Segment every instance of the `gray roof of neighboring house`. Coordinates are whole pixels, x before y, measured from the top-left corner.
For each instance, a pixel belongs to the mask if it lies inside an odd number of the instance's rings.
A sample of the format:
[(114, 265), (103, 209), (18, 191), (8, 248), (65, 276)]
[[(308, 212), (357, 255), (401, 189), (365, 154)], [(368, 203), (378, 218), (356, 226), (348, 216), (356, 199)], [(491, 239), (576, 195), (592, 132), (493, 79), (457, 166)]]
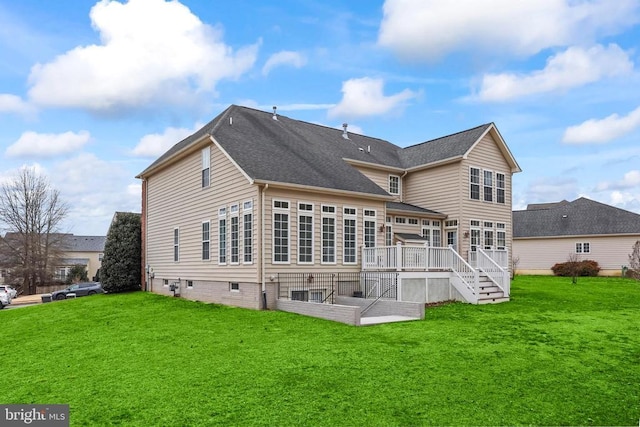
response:
[(347, 159), (395, 168), (400, 170), (453, 157), (462, 156), (491, 125), (486, 125), (403, 149), (387, 141), (352, 133), (345, 139), (341, 130), (292, 119), (279, 115), (275, 121), (272, 113), (232, 105), (201, 129), (172, 147), (139, 175), (144, 176), (207, 134), (211, 135), (246, 174), (254, 181), (277, 182), (385, 196), (390, 196), (387, 192), (345, 161)]
[(394, 233), (395, 236), (401, 240), (405, 241), (409, 240), (428, 241), (426, 238), (418, 234), (410, 233)]
[[(513, 232), (514, 238), (594, 235), (631, 234), (640, 234), (640, 215), (582, 197), (574, 201), (535, 205), (530, 209), (513, 212)], [(547, 205), (547, 208), (540, 208), (541, 205)]]
[(66, 238), (67, 247), (66, 251), (77, 252), (103, 252), (106, 240), (106, 236), (82, 236), (68, 235)]

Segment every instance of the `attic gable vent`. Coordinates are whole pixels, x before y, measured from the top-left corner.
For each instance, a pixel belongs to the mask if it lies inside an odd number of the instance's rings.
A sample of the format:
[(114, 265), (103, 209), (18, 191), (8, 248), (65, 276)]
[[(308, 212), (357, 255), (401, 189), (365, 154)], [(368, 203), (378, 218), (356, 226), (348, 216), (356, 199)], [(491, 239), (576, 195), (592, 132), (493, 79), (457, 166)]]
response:
[(345, 139), (349, 139), (348, 133), (347, 130), (348, 125), (347, 123), (343, 123), (343, 132), (342, 137)]

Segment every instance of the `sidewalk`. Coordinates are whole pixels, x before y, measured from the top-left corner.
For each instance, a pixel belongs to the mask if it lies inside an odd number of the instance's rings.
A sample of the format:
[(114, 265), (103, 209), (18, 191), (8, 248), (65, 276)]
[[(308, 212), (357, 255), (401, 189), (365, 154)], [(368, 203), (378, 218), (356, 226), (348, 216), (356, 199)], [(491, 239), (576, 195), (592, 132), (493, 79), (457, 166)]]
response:
[(37, 294), (33, 295), (22, 295), (16, 298), (12, 298), (11, 305), (16, 305), (31, 304), (40, 303), (42, 302), (41, 295), (43, 294)]

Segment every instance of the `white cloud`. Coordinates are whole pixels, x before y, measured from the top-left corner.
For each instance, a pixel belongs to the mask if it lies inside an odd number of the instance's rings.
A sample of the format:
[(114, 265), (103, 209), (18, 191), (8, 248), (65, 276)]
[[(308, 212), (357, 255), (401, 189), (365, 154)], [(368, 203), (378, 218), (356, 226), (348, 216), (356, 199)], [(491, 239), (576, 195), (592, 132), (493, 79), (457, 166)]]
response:
[(613, 114), (603, 119), (590, 119), (578, 125), (568, 127), (564, 133), (562, 141), (566, 143), (580, 144), (585, 143), (606, 143), (631, 132), (640, 126), (640, 106), (627, 115), (622, 117), (617, 114)]
[(47, 134), (28, 131), (23, 133), (17, 141), (6, 149), (5, 154), (9, 157), (29, 157), (48, 158), (78, 151), (90, 140), (90, 134), (86, 131), (81, 131), (77, 133), (71, 131), (58, 134)]
[(636, 189), (640, 192), (640, 170), (633, 170), (624, 174), (622, 180), (616, 181), (604, 181), (597, 184), (595, 191), (621, 190), (632, 189)]
[(140, 183), (132, 177), (131, 172), (122, 167), (119, 163), (102, 159), (91, 153), (84, 153), (68, 159), (53, 166), (50, 176), (54, 187), (60, 190), (61, 196), (71, 207), (65, 223), (67, 230), (76, 234), (106, 235), (111, 219), (116, 211), (129, 211), (140, 212), (141, 198), (141, 191), (135, 191), (136, 186), (140, 189)]
[(91, 9), (90, 16), (94, 28), (99, 32), (102, 43), (98, 45), (79, 46), (55, 58), (52, 62), (36, 65), (31, 69), (29, 97), (38, 105), (84, 108), (95, 111), (116, 111), (122, 108), (132, 108), (149, 105), (154, 102), (178, 104), (193, 102), (193, 96), (203, 91), (212, 91), (219, 80), (237, 78), (253, 66), (257, 54), (258, 44), (243, 47), (236, 52), (222, 41), (222, 30), (202, 23), (187, 7), (176, 1), (152, 0), (130, 0), (126, 3), (110, 0), (101, 0)]
[(296, 68), (300, 68), (304, 66), (307, 61), (305, 57), (301, 54), (297, 52), (291, 51), (281, 51), (274, 54), (269, 57), (262, 69), (262, 74), (266, 76), (274, 68), (280, 66), (287, 65), (292, 66)]
[(8, 94), (0, 94), (0, 114), (5, 113), (14, 113), (24, 115), (28, 115), (34, 113), (34, 108), (29, 104), (16, 95)]
[(480, 90), (476, 97), (482, 101), (505, 101), (538, 93), (561, 91), (598, 81), (603, 78), (631, 73), (633, 69), (633, 64), (626, 53), (618, 46), (611, 44), (606, 48), (600, 45), (586, 49), (579, 47), (572, 47), (549, 58), (544, 69), (535, 71), (529, 74), (515, 74), (511, 73), (489, 74), (483, 76)]
[(529, 183), (525, 191), (527, 203), (540, 203), (555, 202), (563, 200), (572, 200), (578, 192), (578, 183), (576, 179), (571, 177), (564, 177), (557, 176), (553, 177), (540, 177)]
[(343, 96), (342, 100), (328, 111), (329, 117), (360, 117), (381, 115), (391, 111), (396, 108), (402, 107), (405, 102), (417, 96), (418, 94), (407, 89), (393, 95), (385, 96), (383, 92), (384, 82), (382, 79), (371, 78), (365, 77), (366, 78), (352, 79), (343, 82), (342, 89)]
[(136, 156), (147, 157), (158, 157), (174, 145), (183, 139), (192, 134), (204, 125), (197, 123), (193, 129), (168, 127), (163, 133), (149, 134), (142, 137), (139, 142), (131, 153)]
[(592, 42), (598, 36), (616, 34), (638, 22), (640, 5), (634, 0), (618, 0), (613, 8), (609, 0), (593, 0), (589, 1), (557, 0), (518, 1), (508, 0), (464, 0), (452, 1), (430, 0), (386, 0), (383, 9), (384, 16), (379, 31), (378, 43), (392, 50), (401, 57), (411, 60), (433, 60), (454, 51), (460, 51), (495, 54), (505, 53), (526, 56), (534, 54), (546, 48)]

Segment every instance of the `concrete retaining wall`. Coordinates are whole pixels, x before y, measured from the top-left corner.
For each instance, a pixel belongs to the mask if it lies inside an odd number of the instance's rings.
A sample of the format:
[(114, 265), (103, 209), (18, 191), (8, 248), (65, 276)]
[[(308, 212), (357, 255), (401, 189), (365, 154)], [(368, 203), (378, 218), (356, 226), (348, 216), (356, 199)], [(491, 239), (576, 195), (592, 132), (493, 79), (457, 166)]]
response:
[[(366, 317), (370, 317), (396, 315), (424, 319), (425, 308), (424, 303), (395, 301), (391, 301), (382, 299), (376, 302), (365, 314)], [(361, 310), (366, 308), (376, 300), (370, 299), (358, 298), (352, 297), (338, 296), (335, 301), (339, 304), (351, 306), (356, 306)]]
[(356, 326), (360, 326), (360, 314), (361, 308), (357, 306), (352, 306), (336, 304), (327, 304), (308, 302), (284, 300), (277, 300), (276, 307), (278, 310), (296, 313), (308, 316), (320, 318)]

